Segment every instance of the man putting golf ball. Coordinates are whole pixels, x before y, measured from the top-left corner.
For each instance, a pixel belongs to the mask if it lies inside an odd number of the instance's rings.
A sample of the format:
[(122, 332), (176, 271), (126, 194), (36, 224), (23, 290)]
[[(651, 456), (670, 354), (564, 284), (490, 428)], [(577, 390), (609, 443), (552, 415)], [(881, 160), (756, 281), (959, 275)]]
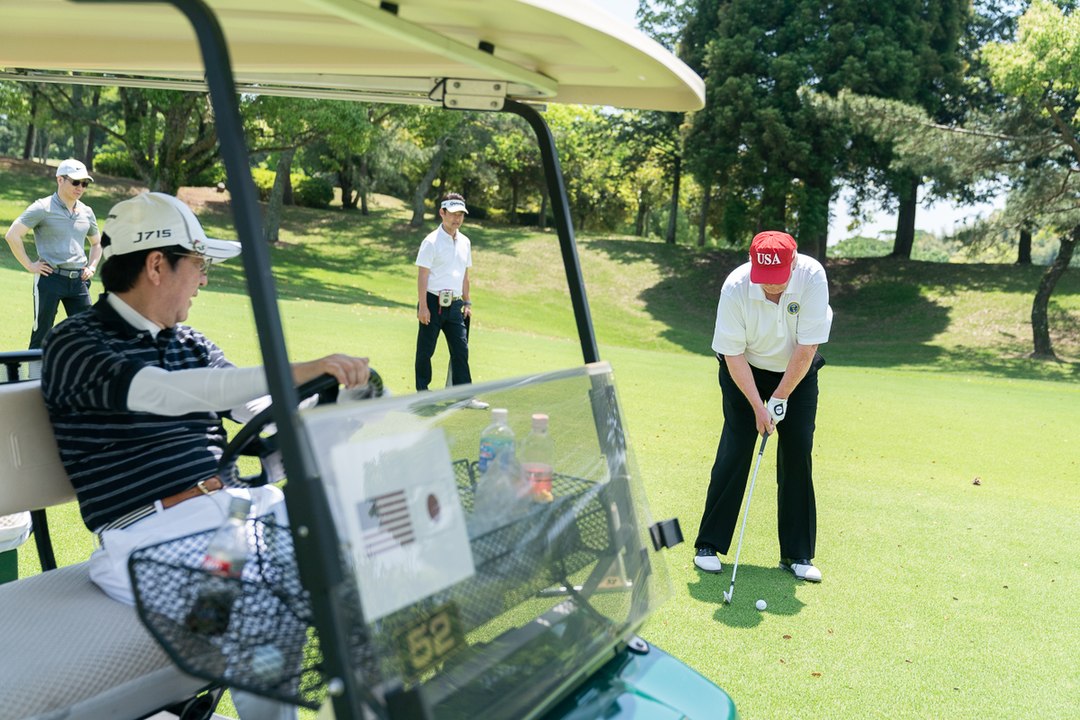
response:
[(718, 359), (724, 421), (695, 547), (695, 565), (704, 572), (719, 573), (722, 567), (718, 554), (728, 553), (753, 460), (756, 441), (763, 436), (777, 434), (778, 530), (781, 567), (803, 580), (818, 582), (823, 578), (811, 561), (815, 554), (816, 512), (812, 478), (812, 452), (818, 394), (817, 374), (824, 361), (816, 350), (829, 339), (832, 317), (825, 271), (817, 260), (797, 252), (797, 242), (785, 232), (765, 231), (752, 238), (749, 261), (736, 269), (725, 280), (719, 299), (712, 347)]

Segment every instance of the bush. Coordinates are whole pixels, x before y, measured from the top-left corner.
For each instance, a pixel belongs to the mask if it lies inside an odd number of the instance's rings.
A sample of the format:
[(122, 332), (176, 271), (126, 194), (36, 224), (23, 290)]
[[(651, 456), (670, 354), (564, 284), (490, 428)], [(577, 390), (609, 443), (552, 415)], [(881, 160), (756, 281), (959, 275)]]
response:
[(262, 168), (252, 168), (252, 177), (257, 190), (260, 201), (267, 202), (271, 193), (276, 175), (275, 171)]
[(130, 157), (126, 151), (105, 151), (96, 153), (94, 159), (94, 171), (107, 175), (128, 178), (137, 180), (141, 179)]
[(293, 198), (296, 205), (314, 208), (327, 208), (334, 196), (334, 190), (332, 185), (322, 177), (306, 176), (299, 177), (293, 176)]

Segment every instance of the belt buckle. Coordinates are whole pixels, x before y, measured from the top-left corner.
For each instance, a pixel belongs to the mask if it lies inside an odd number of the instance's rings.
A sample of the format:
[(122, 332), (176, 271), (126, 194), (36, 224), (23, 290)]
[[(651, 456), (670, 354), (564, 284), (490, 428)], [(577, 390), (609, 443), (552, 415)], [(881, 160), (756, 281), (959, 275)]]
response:
[(453, 291), (448, 289), (449, 290), (440, 290), (438, 294), (439, 300), (439, 305), (442, 307), (449, 307), (453, 302)]

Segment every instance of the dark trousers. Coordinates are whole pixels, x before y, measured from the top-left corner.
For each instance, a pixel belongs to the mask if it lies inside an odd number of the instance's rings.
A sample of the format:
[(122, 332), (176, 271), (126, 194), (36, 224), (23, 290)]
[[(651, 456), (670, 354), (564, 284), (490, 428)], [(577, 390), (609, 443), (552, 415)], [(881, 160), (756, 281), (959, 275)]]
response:
[[(816, 509), (812, 477), (812, 453), (818, 395), (817, 368), (816, 362), (790, 396), (785, 417), (768, 443), (777, 447), (778, 508), (777, 515), (780, 557), (796, 559), (809, 559), (815, 556), (816, 526)], [(720, 361), (719, 381), (722, 392), (724, 424), (715, 459), (703, 514), (695, 547), (710, 546), (725, 555), (730, 547), (759, 439), (753, 409), (732, 378), (725, 363)], [(751, 367), (755, 383), (763, 400), (767, 400), (779, 384), (783, 374)]]
[(428, 390), (432, 377), (431, 359), (435, 351), (440, 333), (445, 335), (449, 351), (453, 386), (471, 383), (468, 342), (463, 310), (464, 306), (462, 300), (455, 300), (449, 307), (440, 307), (437, 295), (427, 293), (427, 302), (431, 317), (428, 325), (418, 324), (418, 329), (415, 359), (415, 378), (417, 391)]
[(50, 275), (37, 275), (34, 287), (34, 323), (30, 339), (29, 349), (39, 349), (46, 335), (54, 324), (58, 306), (62, 302), (68, 317), (91, 307), (89, 288), (90, 283), (78, 277), (70, 278), (55, 272)]

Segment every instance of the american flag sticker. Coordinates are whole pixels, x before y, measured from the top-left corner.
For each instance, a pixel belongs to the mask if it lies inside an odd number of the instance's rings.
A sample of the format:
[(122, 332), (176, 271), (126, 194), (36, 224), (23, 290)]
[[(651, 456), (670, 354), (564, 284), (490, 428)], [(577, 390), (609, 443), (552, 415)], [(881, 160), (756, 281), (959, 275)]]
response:
[(412, 544), (417, 540), (409, 512), (405, 492), (398, 490), (363, 500), (358, 504), (359, 522), (365, 553), (369, 558)]

